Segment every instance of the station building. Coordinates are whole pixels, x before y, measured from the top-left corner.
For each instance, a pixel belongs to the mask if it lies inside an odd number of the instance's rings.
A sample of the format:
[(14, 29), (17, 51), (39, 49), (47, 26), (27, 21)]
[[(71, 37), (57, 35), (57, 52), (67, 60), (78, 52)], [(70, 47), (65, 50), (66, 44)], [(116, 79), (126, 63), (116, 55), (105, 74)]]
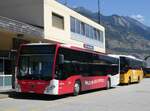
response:
[(0, 6), (0, 88), (8, 88), (5, 86), (10, 86), (11, 82), (11, 77), (14, 72), (17, 52), (20, 44), (25, 43), (44, 42), (57, 43), (61, 43), (68, 44), (82, 48), (99, 52), (105, 53), (106, 49), (105, 48), (105, 28), (99, 24), (69, 8), (59, 3), (55, 0), (12, 0), (14, 1), (6, 0), (0, 0), (1, 1)]

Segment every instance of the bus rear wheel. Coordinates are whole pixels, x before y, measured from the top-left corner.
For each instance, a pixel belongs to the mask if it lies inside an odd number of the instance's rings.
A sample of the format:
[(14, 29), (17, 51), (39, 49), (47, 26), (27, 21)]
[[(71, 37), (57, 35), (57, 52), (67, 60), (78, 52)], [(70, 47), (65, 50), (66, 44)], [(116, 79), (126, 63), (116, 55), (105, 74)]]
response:
[(140, 83), (141, 79), (140, 80), (140, 76), (138, 76), (138, 83)]
[(128, 83), (128, 85), (132, 83), (131, 78), (132, 77), (129, 77), (128, 81), (127, 85)]
[(75, 96), (79, 95), (80, 91), (81, 84), (80, 86), (80, 81), (76, 81), (74, 85), (74, 90), (73, 95)]

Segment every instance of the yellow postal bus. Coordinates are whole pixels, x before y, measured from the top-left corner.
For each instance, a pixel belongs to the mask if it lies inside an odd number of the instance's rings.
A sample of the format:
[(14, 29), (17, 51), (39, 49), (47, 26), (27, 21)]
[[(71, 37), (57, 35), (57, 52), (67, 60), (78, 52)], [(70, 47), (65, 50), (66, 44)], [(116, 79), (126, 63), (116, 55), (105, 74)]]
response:
[(115, 57), (119, 59), (119, 66), (120, 80), (120, 84), (128, 84), (136, 82), (140, 82), (143, 78), (144, 75), (143, 68), (144, 63), (143, 60), (137, 58), (133, 56), (121, 55), (109, 55)]

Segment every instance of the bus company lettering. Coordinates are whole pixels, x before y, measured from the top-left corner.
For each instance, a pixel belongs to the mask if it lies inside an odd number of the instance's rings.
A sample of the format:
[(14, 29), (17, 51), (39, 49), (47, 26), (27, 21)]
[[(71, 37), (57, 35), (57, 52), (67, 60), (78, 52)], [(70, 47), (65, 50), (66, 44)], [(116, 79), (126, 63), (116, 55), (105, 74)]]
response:
[(91, 80), (87, 81), (86, 79), (85, 84), (86, 85), (91, 85), (99, 83), (104, 82), (104, 79), (97, 79), (95, 80)]

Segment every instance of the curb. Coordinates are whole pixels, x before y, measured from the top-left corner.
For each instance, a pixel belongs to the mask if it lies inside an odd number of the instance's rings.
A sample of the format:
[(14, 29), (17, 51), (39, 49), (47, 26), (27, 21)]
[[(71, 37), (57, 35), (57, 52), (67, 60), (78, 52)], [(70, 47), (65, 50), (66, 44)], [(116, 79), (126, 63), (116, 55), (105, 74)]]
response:
[(14, 92), (12, 89), (10, 90), (0, 90), (0, 99), (8, 98), (10, 94)]
[(0, 94), (0, 99), (8, 98), (9, 95)]

